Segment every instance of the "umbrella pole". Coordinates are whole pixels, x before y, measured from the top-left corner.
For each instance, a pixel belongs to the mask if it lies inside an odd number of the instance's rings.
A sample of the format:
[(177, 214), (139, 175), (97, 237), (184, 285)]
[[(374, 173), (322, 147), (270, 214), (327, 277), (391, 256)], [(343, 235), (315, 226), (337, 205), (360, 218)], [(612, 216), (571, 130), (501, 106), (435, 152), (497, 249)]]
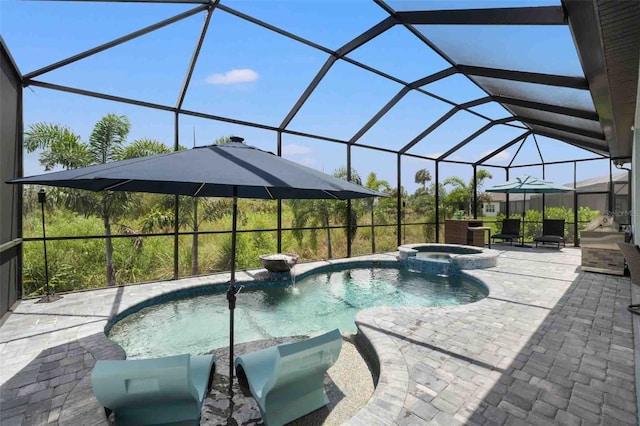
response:
[(230, 316), (230, 327), (229, 374), (230, 380), (229, 383), (229, 392), (230, 396), (233, 396), (234, 358), (234, 313), (236, 301), (235, 274), (236, 244), (237, 216), (237, 187), (233, 187), (233, 192), (232, 227), (232, 251), (231, 274), (230, 283), (227, 292), (227, 299), (229, 304)]

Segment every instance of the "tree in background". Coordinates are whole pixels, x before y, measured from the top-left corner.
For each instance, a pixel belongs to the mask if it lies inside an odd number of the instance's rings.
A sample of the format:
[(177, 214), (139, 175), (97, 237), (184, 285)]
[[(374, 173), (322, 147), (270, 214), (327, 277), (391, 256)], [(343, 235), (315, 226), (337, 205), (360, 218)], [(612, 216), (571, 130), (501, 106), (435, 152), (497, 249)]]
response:
[[(140, 139), (126, 146), (126, 140), (130, 130), (130, 123), (127, 117), (108, 113), (95, 125), (88, 142), (83, 142), (80, 136), (72, 132), (68, 127), (49, 123), (36, 123), (30, 126), (25, 133), (25, 148), (29, 153), (41, 149), (40, 164), (48, 171), (56, 167), (71, 169), (139, 157), (153, 154), (170, 152), (169, 148), (157, 141), (149, 139)], [(69, 209), (86, 216), (97, 216), (103, 219), (106, 250), (106, 282), (110, 287), (116, 284), (111, 233), (112, 222), (124, 214), (132, 201), (130, 194), (122, 192), (106, 192), (94, 193), (89, 191), (61, 189), (56, 191), (58, 196)]]
[[(466, 215), (471, 215), (475, 209), (473, 202), (474, 195), (473, 188), (473, 178), (467, 183), (457, 176), (447, 177), (443, 182), (443, 186), (449, 186), (453, 189), (446, 195), (446, 204), (455, 209), (462, 210), (464, 211)], [(486, 178), (492, 178), (491, 173), (484, 169), (479, 169), (476, 173), (476, 193), (481, 194), (480, 190)]]
[[(391, 189), (390, 184), (385, 180), (378, 180), (377, 175), (372, 171), (368, 176), (366, 184), (366, 187), (375, 191), (389, 193)], [(366, 207), (370, 212), (371, 218), (371, 247), (372, 253), (376, 253), (375, 238), (374, 213), (376, 206), (376, 198), (366, 198), (363, 202), (365, 203)]]
[[(191, 197), (190, 201), (179, 203), (178, 214), (178, 221), (179, 227), (185, 227), (194, 233), (192, 234), (191, 257), (191, 275), (199, 275), (200, 271), (199, 266), (199, 229), (203, 221), (215, 221), (220, 219), (231, 212), (231, 200), (211, 198)], [(174, 196), (165, 196), (160, 203), (143, 218), (141, 227), (143, 232), (153, 232), (158, 230), (162, 230), (166, 231), (173, 227), (175, 222)], [(214, 140), (214, 144), (230, 143), (231, 139), (229, 135)], [(185, 147), (180, 146), (178, 150), (185, 150)]]
[[(348, 241), (353, 241), (357, 232), (357, 220), (359, 216), (359, 209), (353, 204), (350, 213), (351, 222), (348, 221), (347, 201), (309, 200), (289, 200), (289, 204), (292, 210), (293, 216), (293, 228), (302, 228), (309, 224), (322, 227), (326, 229), (327, 237), (327, 258), (332, 258), (332, 247), (330, 223), (332, 219), (348, 224), (345, 229)], [(347, 170), (343, 166), (334, 171), (333, 176), (347, 180)], [(361, 179), (357, 172), (352, 169), (351, 176), (351, 182), (361, 185), (362, 183)], [(293, 233), (299, 245), (302, 244), (303, 237), (303, 233), (301, 229), (295, 229)], [(315, 245), (316, 231), (312, 230), (312, 245)]]
[(428, 182), (432, 180), (432, 179), (431, 175), (429, 171), (425, 169), (421, 169), (416, 172), (415, 177), (415, 183), (421, 184), (423, 188), (423, 190), (426, 190), (426, 182)]

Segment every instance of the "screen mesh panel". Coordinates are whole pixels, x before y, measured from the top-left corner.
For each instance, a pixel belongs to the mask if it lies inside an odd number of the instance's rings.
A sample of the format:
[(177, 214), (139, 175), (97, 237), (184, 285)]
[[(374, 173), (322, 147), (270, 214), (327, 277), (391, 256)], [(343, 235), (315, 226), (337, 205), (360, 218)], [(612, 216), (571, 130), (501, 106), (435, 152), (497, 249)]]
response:
[(560, 0), (458, 0), (454, 1), (448, 0), (432, 0), (428, 1), (420, 0), (390, 0), (385, 3), (398, 11), (433, 10), (460, 9), (486, 8), (521, 7), (544, 6), (560, 6)]
[(555, 124), (558, 124), (591, 131), (601, 133), (602, 130), (599, 122), (571, 116), (535, 109), (509, 105), (508, 107), (517, 115), (519, 116), (536, 119)]
[(547, 127), (535, 125), (529, 126), (536, 132), (540, 132), (549, 137), (556, 137), (560, 139), (569, 139), (574, 141), (578, 143), (584, 143), (585, 147), (590, 146), (594, 146), (597, 148), (602, 150), (603, 152), (607, 150), (607, 145), (605, 141), (600, 140), (559, 130), (553, 129)]
[(594, 105), (589, 91), (577, 89), (545, 85), (541, 84), (506, 80), (488, 77), (481, 77), (475, 76), (471, 78), (493, 95), (550, 104), (554, 105), (591, 111), (595, 111)]
[(569, 76), (583, 77), (582, 69), (573, 42), (569, 28), (565, 26), (481, 25), (415, 25), (416, 28), (456, 63), (466, 65)]
[[(411, 82), (450, 67), (450, 64), (416, 37), (405, 27), (397, 25), (378, 36), (373, 40), (359, 47), (347, 56), (372, 67), (406, 81)], [(412, 66), (407, 66), (408, 62)]]
[(487, 94), (475, 84), (462, 74), (455, 74), (448, 77), (429, 84), (422, 87), (423, 89), (442, 97), (457, 103), (463, 103), (487, 96)]

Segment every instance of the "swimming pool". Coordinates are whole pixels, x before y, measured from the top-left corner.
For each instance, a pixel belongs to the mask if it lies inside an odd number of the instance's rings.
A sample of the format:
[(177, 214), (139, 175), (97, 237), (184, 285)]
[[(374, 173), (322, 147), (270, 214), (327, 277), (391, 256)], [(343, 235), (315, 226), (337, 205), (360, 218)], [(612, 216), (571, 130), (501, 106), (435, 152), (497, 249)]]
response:
[[(484, 285), (462, 274), (449, 277), (440, 277), (410, 271), (403, 268), (357, 267), (336, 271), (320, 272), (298, 280), (295, 285), (258, 287), (244, 290), (239, 294), (235, 312), (235, 343), (294, 335), (306, 335), (338, 328), (344, 332), (357, 330), (354, 321), (355, 314), (362, 309), (375, 306), (447, 306), (474, 302), (488, 296), (488, 290)], [(183, 353), (201, 354), (228, 345), (229, 313), (224, 292), (226, 287), (222, 286), (219, 293), (173, 300), (145, 308), (115, 323), (109, 332), (109, 338), (124, 348), (128, 359), (165, 356)]]

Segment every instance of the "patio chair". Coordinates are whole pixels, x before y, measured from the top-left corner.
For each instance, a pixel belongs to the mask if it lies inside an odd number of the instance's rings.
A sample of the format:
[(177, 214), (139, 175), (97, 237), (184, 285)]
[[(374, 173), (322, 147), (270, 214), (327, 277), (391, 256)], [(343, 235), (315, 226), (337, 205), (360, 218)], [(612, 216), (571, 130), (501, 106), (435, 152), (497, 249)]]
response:
[(503, 241), (509, 241), (512, 246), (513, 240), (521, 238), (520, 229), (521, 219), (511, 219), (505, 218), (502, 222), (502, 228), (500, 233), (492, 235), (491, 238), (492, 240), (496, 239), (500, 239)]
[(91, 377), (93, 392), (100, 403), (104, 406), (107, 417), (114, 412), (116, 425), (199, 425), (202, 405), (211, 385), (215, 369), (215, 359), (214, 355), (191, 356), (187, 354), (162, 358), (138, 360), (100, 360), (96, 362)]
[(565, 248), (564, 231), (565, 219), (543, 219), (543, 225), (542, 236), (537, 237), (534, 239), (537, 248), (538, 243), (546, 244), (544, 243), (551, 243), (556, 244), (559, 249), (561, 242)]
[(337, 359), (341, 349), (342, 339), (340, 330), (336, 329), (328, 333), (299, 342), (287, 343), (239, 356), (235, 360), (236, 374), (243, 393), (249, 391), (258, 404), (263, 421), (267, 426), (277, 426), (285, 424), (305, 415), (329, 403), (324, 388), (324, 379), (325, 373)]

